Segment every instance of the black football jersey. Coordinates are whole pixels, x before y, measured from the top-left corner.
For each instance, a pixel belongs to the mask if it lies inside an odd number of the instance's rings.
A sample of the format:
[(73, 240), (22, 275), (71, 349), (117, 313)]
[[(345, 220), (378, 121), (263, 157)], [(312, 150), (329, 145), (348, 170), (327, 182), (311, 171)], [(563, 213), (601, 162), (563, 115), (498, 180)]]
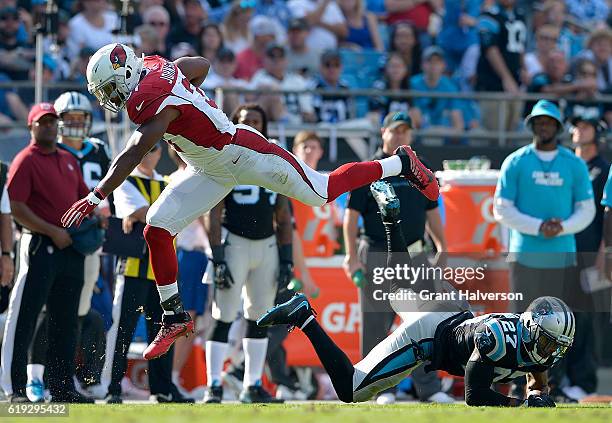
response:
[(223, 226), (230, 232), (236, 235), (255, 240), (268, 238), (274, 234), (274, 229), (273, 222), (277, 193), (258, 186), (250, 185), (237, 185), (228, 195), (225, 199), (225, 213), (223, 219)]
[(67, 145), (60, 143), (57, 144), (59, 147), (69, 152), (76, 157), (80, 165), (84, 180), (89, 189), (95, 188), (102, 178), (107, 172), (111, 163), (110, 154), (106, 145), (103, 141), (96, 138), (86, 138), (80, 151), (75, 150)]
[(488, 9), (479, 19), (478, 25), (481, 44), (481, 52), (477, 69), (477, 82), (476, 87), (478, 91), (504, 91), (501, 80), (486, 57), (486, 52), (489, 47), (497, 46), (510, 72), (514, 77), (517, 83), (520, 83), (521, 57), (525, 50), (527, 35), (527, 27), (521, 13), (515, 9), (510, 12), (497, 6)]
[(483, 362), (494, 367), (494, 378), (492, 382), (507, 383), (530, 372), (542, 372), (553, 364), (553, 360), (543, 364), (534, 363), (530, 361), (522, 342), (520, 342), (524, 329), (519, 319), (519, 314), (502, 313), (498, 314), (488, 314), (467, 319), (435, 333), (442, 338), (436, 348), (443, 348), (436, 367), (457, 376), (464, 376), (466, 365), (475, 348), (478, 350)]

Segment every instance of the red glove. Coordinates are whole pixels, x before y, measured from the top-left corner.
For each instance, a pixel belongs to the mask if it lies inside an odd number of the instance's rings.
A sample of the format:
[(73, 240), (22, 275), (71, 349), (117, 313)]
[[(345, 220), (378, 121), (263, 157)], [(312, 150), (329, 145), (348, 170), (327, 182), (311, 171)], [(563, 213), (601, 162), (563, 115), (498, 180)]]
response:
[(100, 203), (106, 196), (100, 189), (96, 188), (84, 198), (74, 203), (63, 215), (61, 221), (62, 225), (67, 228), (73, 225), (78, 228), (85, 217), (89, 215)]

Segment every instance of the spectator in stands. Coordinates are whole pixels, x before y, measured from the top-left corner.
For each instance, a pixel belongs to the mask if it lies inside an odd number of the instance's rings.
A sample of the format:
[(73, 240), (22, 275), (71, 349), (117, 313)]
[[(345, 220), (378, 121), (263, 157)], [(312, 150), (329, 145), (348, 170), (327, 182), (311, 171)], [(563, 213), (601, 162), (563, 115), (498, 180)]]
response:
[[(273, 90), (283, 89), (287, 90), (304, 91), (308, 89), (308, 84), (306, 80), (297, 74), (287, 72), (287, 65), (286, 52), (284, 46), (273, 43), (267, 47), (264, 60), (264, 68), (259, 70), (253, 77), (250, 84), (251, 88), (264, 91), (268, 89)], [(258, 99), (271, 121), (280, 121), (293, 123), (312, 122), (316, 121), (316, 116), (314, 112), (312, 96), (308, 93), (290, 93), (286, 94), (261, 94)]]
[(16, 156), (11, 165), (8, 180), (8, 189), (13, 216), (24, 229), (20, 241), (20, 272), (11, 296), (2, 350), (2, 369), (1, 384), (10, 402), (29, 402), (26, 393), (28, 350), (39, 313), (44, 304), (49, 315), (48, 336), (48, 386), (54, 402), (92, 402), (75, 391), (73, 379), (75, 368), (75, 353), (77, 333), (77, 315), (80, 295), (84, 280), (84, 257), (71, 246), (72, 238), (60, 223), (61, 217), (70, 203), (89, 193), (76, 160), (71, 154), (57, 148), (58, 117), (51, 103), (41, 103), (34, 106), (28, 114), (28, 124), (32, 137), (31, 143)]
[[(318, 90), (349, 90), (349, 86), (340, 78), (342, 71), (342, 63), (340, 55), (337, 50), (327, 50), (321, 55), (319, 76), (312, 82), (312, 88)], [(335, 123), (349, 119), (350, 107), (349, 98), (345, 96), (317, 94), (313, 97), (313, 104), (318, 122)]]
[(169, 43), (173, 45), (181, 42), (185, 42), (196, 45), (198, 41), (202, 24), (207, 20), (207, 12), (203, 7), (199, 0), (184, 0), (183, 4), (184, 10), (184, 14), (178, 26), (175, 26), (171, 32), (169, 38)]
[[(464, 130), (464, 122), (460, 104), (456, 99), (442, 98), (416, 97), (414, 100), (414, 107), (417, 118), (421, 128), (452, 128), (458, 131)], [(423, 73), (412, 77), (410, 81), (410, 85), (413, 90), (440, 93), (455, 93), (459, 91), (450, 78), (444, 75), (445, 65), (444, 52), (440, 47), (434, 46), (429, 46), (423, 53), (422, 68), (423, 66)]]
[(544, 71), (544, 67), (548, 56), (556, 47), (558, 43), (560, 31), (559, 28), (549, 25), (543, 25), (536, 32), (536, 50), (528, 53), (524, 57), (525, 65), (525, 74), (524, 83), (528, 86), (531, 82), (533, 76)]
[(420, 44), (417, 39), (415, 30), (411, 24), (406, 22), (401, 22), (391, 27), (390, 36), (390, 51), (399, 54), (406, 64), (408, 71), (408, 76), (416, 75), (421, 72), (421, 51)]
[(471, 0), (463, 1), (445, 0), (444, 5), (445, 11), (442, 28), (438, 38), (438, 43), (445, 53), (447, 64), (447, 69), (450, 74), (457, 72), (462, 79), (467, 79), (474, 76), (479, 46), (477, 24), (481, 9), (482, 0)]
[(237, 68), (234, 76), (241, 79), (250, 80), (254, 74), (264, 66), (264, 58), (266, 54), (266, 47), (271, 43), (275, 41), (276, 33), (274, 22), (265, 16), (256, 16), (250, 21), (249, 25), (250, 31), (253, 37), (249, 47), (237, 54)]
[(272, 18), (276, 20), (285, 28), (287, 28), (292, 17), (290, 9), (288, 8), (286, 0), (260, 0), (256, 1), (252, 0), (256, 3), (255, 8), (255, 15), (264, 15), (268, 17)]
[[(252, 33), (252, 27), (250, 22), (254, 12), (254, 4), (249, 1), (243, 2), (240, 0), (234, 0), (228, 12), (225, 16), (223, 24), (223, 35), (225, 47), (230, 48), (236, 55), (249, 47), (251, 36), (255, 37), (256, 35)], [(272, 40), (267, 39), (263, 44), (264, 45)], [(273, 34), (271, 29), (267, 31)]]
[[(477, 72), (476, 91), (491, 91), (498, 92), (503, 91), (509, 95), (515, 95), (519, 93), (521, 69), (527, 36), (527, 28), (521, 12), (514, 7), (516, 0), (497, 0), (498, 7), (488, 9), (481, 17), (479, 22), (480, 40), (481, 46)], [(482, 101), (481, 106), (484, 128), (491, 130), (498, 130), (500, 126), (506, 130), (514, 129), (521, 111), (521, 103), (513, 101), (507, 102), (505, 121), (500, 123), (499, 111), (500, 101)]]
[(570, 15), (574, 17), (580, 22), (589, 27), (593, 28), (605, 23), (608, 17), (609, 9), (609, 3), (605, 0), (566, 0), (567, 8)]
[[(212, 64), (212, 68), (205, 80), (202, 86), (208, 93), (211, 98), (215, 97), (214, 89), (219, 87), (238, 88), (248, 88), (248, 82), (242, 79), (238, 79), (233, 76), (237, 66), (236, 62), (236, 58), (232, 50), (225, 48), (221, 48), (218, 52), (216, 57)], [(226, 113), (230, 114), (239, 104), (243, 102), (243, 95), (241, 94), (227, 92), (223, 94), (223, 109)]]
[(609, 89), (612, 85), (612, 30), (608, 28), (604, 28), (593, 31), (590, 36), (587, 43), (588, 50), (578, 56), (593, 60), (596, 64), (597, 68), (597, 81), (598, 89), (602, 91)]
[(364, 4), (364, 0), (338, 0), (338, 4), (344, 16), (348, 30), (347, 36), (340, 39), (340, 43), (341, 47), (357, 49), (375, 50), (380, 52), (384, 52), (384, 46), (379, 31), (377, 17), (371, 12), (365, 10)]
[[(395, 52), (390, 52), (385, 63), (383, 78), (374, 82), (373, 87), (378, 90), (386, 90), (397, 91), (410, 89), (410, 80), (407, 67), (401, 56)], [(372, 114), (374, 122), (378, 125), (386, 115), (392, 112), (403, 112), (409, 114), (414, 122), (416, 117), (412, 108), (411, 110), (412, 99), (405, 97), (395, 97), (377, 96), (371, 98), (369, 102), (369, 110)]]
[[(538, 93), (555, 94), (561, 96), (574, 94), (582, 88), (592, 90), (595, 88), (592, 83), (588, 84), (574, 83), (570, 74), (568, 74), (568, 65), (563, 52), (557, 49), (549, 51), (545, 61), (543, 71), (534, 75), (527, 90), (530, 93)], [(526, 102), (524, 115), (527, 116), (535, 104), (535, 100)]]
[(443, 8), (443, 0), (414, 0), (410, 1), (400, 0), (386, 0), (385, 3), (387, 14), (386, 20), (388, 24), (394, 24), (405, 21), (411, 22), (418, 33), (419, 38), (426, 37), (431, 17), (436, 14), (441, 12)]
[(305, 18), (294, 18), (289, 22), (288, 33), (288, 47), (287, 51), (288, 71), (299, 74), (305, 78), (309, 78), (315, 75), (318, 70), (318, 64), (320, 60), (320, 53), (309, 48), (306, 42), (310, 29), (308, 23)]
[(143, 23), (152, 26), (156, 30), (158, 37), (158, 43), (153, 53), (147, 53), (150, 55), (156, 55), (167, 56), (168, 50), (168, 38), (170, 31), (170, 16), (167, 10), (162, 6), (154, 5), (145, 10), (142, 15)]
[(147, 55), (152, 55), (159, 54), (158, 49), (161, 43), (159, 35), (157, 29), (150, 25), (144, 24), (135, 28), (134, 32), (136, 36), (138, 36), (140, 40), (139, 46), (135, 50), (138, 55), (142, 54)]
[(87, 47), (96, 50), (105, 45), (113, 42), (113, 36), (112, 31), (118, 28), (119, 24), (119, 20), (117, 15), (114, 11), (110, 10), (107, 0), (78, 0), (77, 7), (78, 12), (69, 22), (70, 33), (67, 42), (67, 46), (69, 53), (72, 57), (76, 56), (82, 48)]
[(344, 17), (337, 3), (331, 0), (289, 0), (288, 5), (294, 17), (306, 19), (311, 29), (310, 33), (307, 38), (306, 43), (310, 49), (321, 51), (337, 48), (338, 43), (338, 39), (344, 39), (348, 34), (348, 28)]
[(199, 48), (198, 50), (201, 56), (207, 58), (212, 63), (215, 59), (219, 51), (224, 45), (223, 35), (220, 26), (214, 23), (207, 23), (202, 26), (199, 38)]
[(560, 29), (560, 33), (558, 46), (565, 54), (568, 61), (577, 56), (582, 50), (586, 39), (585, 32), (582, 25), (577, 25), (577, 21), (566, 13), (567, 10), (565, 0), (548, 0), (543, 4), (541, 13), (544, 19), (544, 23)]
[[(0, 125), (9, 125), (16, 121), (25, 121), (27, 117), (28, 111), (26, 106), (19, 96), (16, 90), (8, 88), (0, 88)], [(10, 79), (4, 74), (0, 73), (0, 83), (10, 82)]]
[(86, 74), (86, 70), (88, 62), (91, 57), (96, 51), (88, 47), (85, 47), (79, 51), (79, 53), (74, 59), (71, 65), (71, 71), (68, 80), (81, 83), (85, 85), (87, 84)]
[(0, 12), (0, 72), (4, 73), (12, 80), (24, 80), (28, 78), (28, 71), (33, 65), (35, 54), (34, 49), (23, 39), (19, 38), (20, 21), (17, 9), (13, 7), (4, 7)]
[(170, 60), (174, 61), (182, 57), (189, 57), (198, 55), (196, 51), (192, 44), (184, 42), (177, 43), (172, 48), (169, 56)]

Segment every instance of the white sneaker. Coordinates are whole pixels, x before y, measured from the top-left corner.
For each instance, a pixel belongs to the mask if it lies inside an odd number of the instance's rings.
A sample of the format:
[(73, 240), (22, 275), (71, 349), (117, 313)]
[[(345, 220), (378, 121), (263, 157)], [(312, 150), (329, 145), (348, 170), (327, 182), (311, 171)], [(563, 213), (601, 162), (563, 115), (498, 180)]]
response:
[(104, 399), (106, 396), (108, 388), (106, 387), (101, 384), (95, 384), (97, 385), (92, 385), (87, 387), (84, 391), (85, 391), (84, 395), (85, 395), (92, 398), (99, 399)]
[(579, 386), (567, 386), (569, 387), (564, 387), (562, 390), (567, 396), (577, 401), (579, 401), (589, 395)]
[(146, 390), (141, 389), (133, 384), (129, 378), (124, 377), (121, 381), (121, 386), (122, 392), (124, 399), (126, 398), (136, 400), (148, 400), (150, 396), (150, 392)]
[(31, 381), (26, 385), (26, 395), (29, 400), (33, 403), (45, 402), (45, 388), (43, 382), (39, 379), (35, 379)]
[(380, 405), (386, 405), (393, 404), (396, 402), (396, 398), (395, 394), (391, 393), (383, 393), (378, 396), (376, 400), (376, 403)]
[(278, 385), (277, 388), (275, 396), (278, 399), (284, 400), (285, 401), (294, 400), (294, 391), (292, 390), (288, 387), (284, 385)]
[(450, 404), (455, 402), (455, 399), (448, 395), (447, 393), (441, 391), (432, 395), (426, 400), (427, 402), (445, 404)]

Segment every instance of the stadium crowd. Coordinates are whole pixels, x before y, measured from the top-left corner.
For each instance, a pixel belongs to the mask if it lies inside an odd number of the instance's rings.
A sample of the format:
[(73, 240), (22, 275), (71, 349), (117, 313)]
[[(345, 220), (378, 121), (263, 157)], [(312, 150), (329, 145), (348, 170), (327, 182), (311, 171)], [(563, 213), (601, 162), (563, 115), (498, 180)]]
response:
[[(249, 0), (235, 1), (177, 0), (172, 1), (146, 0), (137, 2), (127, 26), (134, 31), (129, 36), (119, 32), (121, 3), (104, 0), (59, 1), (58, 33), (46, 42), (43, 62), (44, 82), (63, 81), (85, 82), (86, 63), (96, 49), (114, 40), (130, 40), (143, 55), (158, 54), (171, 59), (197, 54), (208, 58), (214, 68), (202, 86), (211, 93), (217, 87), (251, 88), (263, 91), (270, 88), (296, 90), (370, 88), (440, 92), (502, 91), (511, 95), (521, 91), (579, 96), (577, 103), (564, 105), (566, 116), (584, 112), (606, 114), (607, 108), (595, 100), (610, 90), (612, 37), (608, 24), (609, 8), (605, 0), (571, 1), (470, 0), (461, 2), (437, 0), (319, 0)], [(300, 123), (338, 122), (368, 114), (379, 124), (387, 112), (403, 110), (410, 113), (416, 128), (497, 129), (497, 103), (422, 97), (413, 99), (374, 97), (356, 106), (346, 97), (305, 94), (253, 94), (247, 99), (262, 103), (272, 122)], [(47, 4), (40, 0), (3, 0), (0, 9), (0, 82), (32, 80), (34, 56), (34, 29)], [(0, 122), (24, 121), (33, 100), (32, 90), (13, 89), (7, 83), (0, 90)], [(511, 103), (505, 129), (515, 129), (524, 110), (521, 102)], [(229, 114), (243, 97), (234, 94), (224, 98), (224, 109)], [(49, 100), (60, 93), (47, 92)], [(101, 119), (100, 109), (93, 118)]]
[[(540, 93), (557, 95), (566, 119), (576, 126), (579, 139), (591, 124), (597, 137), (612, 123), (612, 108), (597, 100), (612, 89), (612, 34), (609, 2), (602, 0), (468, 0), (464, 1), (440, 0), (140, 0), (131, 19), (133, 35), (119, 34), (121, 3), (104, 0), (59, 1), (59, 31), (45, 42), (43, 82), (70, 81), (82, 84), (81, 93), (91, 101), (90, 121), (104, 120), (104, 113), (86, 89), (85, 71), (90, 58), (99, 47), (117, 40), (133, 43), (138, 54), (156, 54), (173, 59), (200, 54), (213, 64), (202, 88), (213, 98), (217, 87), (251, 88), (253, 93), (224, 95), (223, 108), (236, 122), (249, 124), (265, 134), (267, 123), (336, 123), (366, 116), (382, 128), (383, 144), (376, 157), (388, 157), (398, 130), (404, 143), (412, 143), (411, 129), (447, 128), (456, 130), (495, 129), (516, 130), (536, 103), (511, 102), (507, 122), (498, 122), (500, 102), (432, 97), (400, 98), (373, 96), (357, 108), (353, 98), (310, 90), (367, 88), (445, 93), (473, 92)], [(45, 398), (45, 385), (57, 401), (85, 402), (94, 397), (118, 404), (126, 394), (145, 395), (124, 378), (130, 341), (151, 339), (161, 311), (147, 254), (120, 259), (116, 270), (114, 257), (67, 247), (75, 235), (39, 226), (38, 218), (58, 227), (58, 210), (22, 209), (35, 203), (31, 195), (36, 184), (65, 187), (61, 169), (50, 178), (17, 170), (32, 167), (21, 155), (11, 171), (1, 214), (9, 215), (4, 205), (10, 195), (14, 215), (27, 239), (40, 237), (39, 247), (21, 252), (29, 261), (42, 245), (51, 256), (66, 248), (65, 255), (30, 269), (43, 273), (58, 271), (57, 281), (68, 282), (58, 261), (74, 262), (87, 279), (87, 256), (101, 261), (93, 279), (72, 283), (69, 308), (57, 307), (60, 284), (48, 277), (46, 290), (12, 301), (47, 310), (18, 323), (3, 346), (2, 386), (9, 397)], [(282, 334), (261, 334), (248, 317), (229, 330), (238, 304), (232, 304), (232, 318), (219, 311), (211, 317), (212, 294), (202, 282), (208, 254), (216, 264), (223, 262), (204, 233), (211, 230), (203, 217), (177, 237), (180, 277), (186, 310), (199, 318), (199, 334), (207, 343), (207, 366), (210, 388), (214, 388), (210, 354), (213, 348), (231, 357), (232, 367), (223, 374), (223, 386), (244, 386), (249, 403), (273, 399), (255, 388), (264, 369), (252, 369), (254, 358), (241, 359), (240, 332), (246, 332), (243, 347), (263, 362), (266, 355), (258, 346), (267, 335), (276, 347), (267, 353), (279, 399), (304, 399), (313, 396), (302, 376), (283, 367)], [(34, 105), (33, 90), (10, 87), (12, 81), (34, 80), (34, 29), (47, 4), (40, 0), (0, 0), (0, 89), (0, 124), (27, 122), (32, 134), (33, 162), (49, 160), (35, 145), (55, 151), (54, 130), (62, 137), (81, 139), (76, 146), (60, 139), (68, 167), (79, 161), (85, 181), (72, 181), (76, 197), (86, 186), (91, 190), (107, 170), (109, 159), (103, 141), (89, 141), (89, 133), (67, 136), (61, 125), (68, 120), (59, 107)], [(143, 160), (98, 217), (107, 230), (133, 241), (129, 234), (141, 230), (148, 209), (166, 185), (168, 179), (154, 171), (163, 149), (158, 145)], [(294, 203), (293, 256), (284, 262), (294, 262), (305, 292), (315, 297), (327, 282), (313, 280), (303, 258), (330, 256), (340, 248), (338, 209), (325, 209), (326, 220), (310, 207)], [(158, 402), (192, 402), (182, 390), (179, 374), (191, 350), (191, 340), (179, 340), (173, 354), (149, 362), (150, 392)], [(365, 218), (365, 231), (383, 232), (377, 209), (366, 191), (352, 193), (345, 219), (345, 270), (350, 278), (366, 266), (357, 255), (357, 218)], [(426, 230), (439, 252), (446, 246), (436, 202), (412, 201), (419, 194), (406, 184), (401, 195), (408, 223), (415, 215), (420, 222), (409, 242), (422, 250)], [(569, 402), (596, 389), (592, 347), (583, 346), (580, 365), (593, 371), (581, 379), (569, 368), (557, 377), (574, 390), (556, 392)], [(326, 145), (315, 131), (302, 131), (293, 139), (292, 152), (315, 169)], [(449, 402), (439, 380), (419, 381), (415, 374), (416, 398), (426, 401)], [(280, 202), (269, 192), (243, 188), (226, 207), (240, 208), (259, 201)], [(587, 162), (598, 158), (596, 205), (600, 203), (609, 165), (586, 145), (576, 154)], [(365, 355), (392, 324), (394, 315), (373, 323), (369, 339), (362, 339), (361, 354)], [(12, 275), (3, 228), (2, 257), (3, 310), (7, 306)], [(600, 205), (593, 236), (584, 251), (597, 251), (601, 242), (604, 209)], [(384, 237), (375, 240), (366, 233), (361, 242), (384, 251)], [(76, 285), (90, 286), (87, 294), (78, 305)], [(304, 234), (304, 226), (316, 220), (315, 237)], [(380, 394), (381, 402), (395, 401), (396, 391)], [(47, 90), (46, 97), (52, 104), (63, 91)], [(85, 165), (92, 150), (99, 170)], [(270, 89), (296, 90), (302, 93), (270, 94)], [(175, 156), (178, 171), (171, 178), (179, 177), (184, 164)], [(223, 390), (210, 397), (210, 402), (223, 400)], [(546, 231), (557, 232), (556, 222), (547, 222)], [(115, 215), (119, 227), (105, 221)], [(265, 235), (239, 234), (261, 240)], [(0, 181), (6, 182), (6, 169), (0, 172)], [(50, 194), (49, 203), (61, 200)], [(28, 281), (43, 277), (35, 273)], [(142, 311), (148, 318), (138, 320)]]

